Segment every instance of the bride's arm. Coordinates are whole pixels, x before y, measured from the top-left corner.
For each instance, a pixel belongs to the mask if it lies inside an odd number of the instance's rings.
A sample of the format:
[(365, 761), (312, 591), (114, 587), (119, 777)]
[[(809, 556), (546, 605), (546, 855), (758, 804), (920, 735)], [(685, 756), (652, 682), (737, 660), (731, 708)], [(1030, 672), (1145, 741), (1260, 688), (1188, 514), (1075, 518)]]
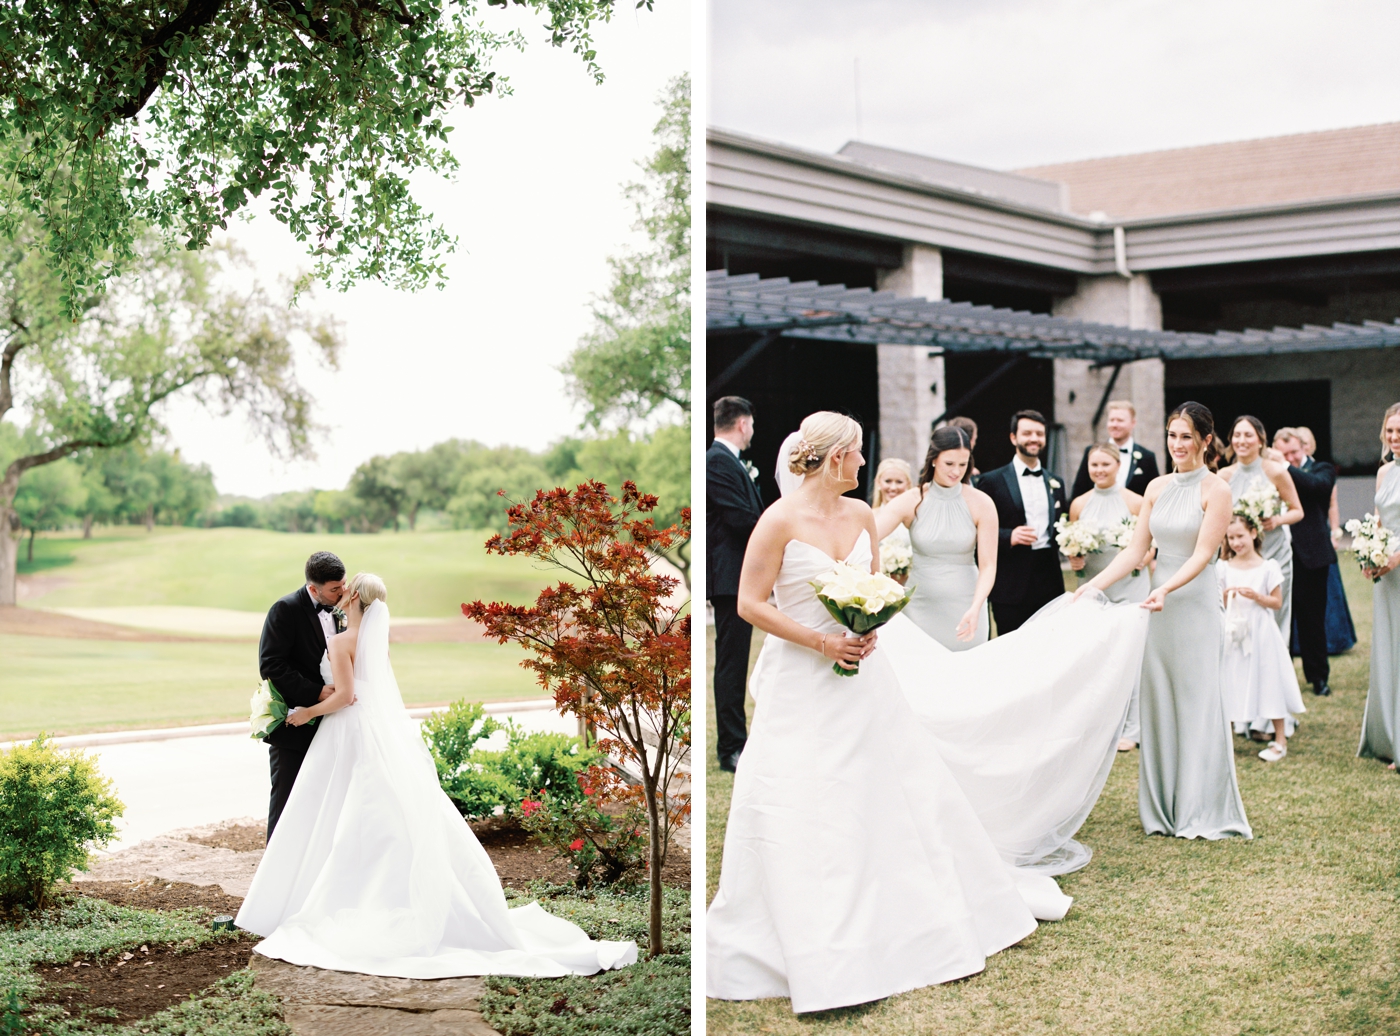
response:
[(353, 651), (348, 639), (349, 634), (342, 633), (331, 640), (328, 652), (335, 682), (333, 691), (326, 699), (309, 708), (300, 708), (289, 714), (286, 722), (292, 726), (299, 726), (316, 717), (334, 712), (350, 704), (354, 700)]
[(806, 627), (785, 615), (768, 601), (782, 566), (786, 545), (793, 537), (782, 518), (775, 514), (776, 508), (770, 508), (759, 521), (749, 539), (741, 571), (737, 610), (741, 618), (768, 634), (808, 648), (851, 669), (864, 655), (867, 644), (874, 645), (874, 634), (858, 638), (844, 636), (839, 633), (825, 633)]

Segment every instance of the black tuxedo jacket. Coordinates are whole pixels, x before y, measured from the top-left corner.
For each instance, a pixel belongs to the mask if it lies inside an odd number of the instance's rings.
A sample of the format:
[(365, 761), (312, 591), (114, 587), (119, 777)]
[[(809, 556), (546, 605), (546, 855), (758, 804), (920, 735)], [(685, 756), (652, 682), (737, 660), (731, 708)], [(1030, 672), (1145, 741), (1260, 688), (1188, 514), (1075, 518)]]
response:
[(1308, 459), (1302, 468), (1290, 466), (1289, 470), (1303, 507), (1303, 519), (1291, 526), (1293, 556), (1298, 564), (1307, 569), (1314, 570), (1329, 567), (1338, 560), (1331, 540), (1328, 519), (1331, 496), (1337, 477), (1336, 469), (1331, 464)]
[(723, 442), (713, 441), (706, 455), (706, 591), (709, 597), (736, 595), (744, 555), (749, 537), (764, 508), (760, 491), (741, 463)]
[[(319, 664), (327, 647), (326, 638), (314, 603), (304, 585), (274, 603), (266, 618), (259, 643), (259, 668), (261, 677), (270, 681), (290, 707), (311, 707), (318, 703), (323, 684)], [(311, 743), (319, 722), (298, 727), (282, 724), (264, 739), (267, 743), (281, 747), (307, 747)]]
[[(976, 482), (976, 487), (991, 497), (998, 513), (999, 535), (996, 581), (989, 597), (992, 603), (1014, 604), (1022, 600), (1026, 592), (1031, 572), (1033, 548), (1029, 545), (1011, 546), (1011, 530), (1026, 523), (1021, 482), (1028, 487), (1038, 485), (1029, 478), (1019, 478), (1013, 462), (982, 475)], [(1050, 495), (1048, 511), (1051, 551), (1055, 551), (1054, 525), (1057, 519), (1068, 510), (1063, 484), (1046, 472), (1038, 484)]]
[[(1133, 468), (1126, 483), (1126, 489), (1143, 496), (1149, 483), (1160, 475), (1155, 453), (1134, 441), (1132, 455)], [(1074, 483), (1070, 499), (1076, 499), (1093, 488), (1093, 483), (1088, 474), (1087, 463), (1091, 446), (1085, 449)]]

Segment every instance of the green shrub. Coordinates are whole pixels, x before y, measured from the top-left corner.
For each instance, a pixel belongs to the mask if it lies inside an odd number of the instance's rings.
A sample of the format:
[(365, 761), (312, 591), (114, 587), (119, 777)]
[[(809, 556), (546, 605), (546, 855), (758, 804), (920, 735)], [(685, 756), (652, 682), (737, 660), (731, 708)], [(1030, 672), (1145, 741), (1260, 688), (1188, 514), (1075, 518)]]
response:
[[(485, 715), (482, 704), (458, 701), (445, 712), (433, 714), (423, 722), (422, 733), (434, 759), (441, 787), (467, 819), (480, 819), (498, 815), (513, 816), (513, 811), (526, 797), (545, 789), (563, 797), (581, 798), (577, 777), (579, 772), (602, 761), (601, 752), (583, 746), (578, 738), (556, 733), (527, 733), (511, 722), (503, 724)], [(508, 732), (508, 746), (502, 751), (486, 751), (477, 746), (500, 729)]]
[(113, 795), (110, 782), (99, 773), (94, 759), (81, 752), (62, 752), (42, 737), (27, 745), (19, 746), (0, 754), (0, 906), (30, 908), (42, 906), (55, 883), (69, 879), (76, 870), (86, 870), (89, 845), (103, 846), (117, 833), (112, 820), (122, 814), (123, 804)]
[(644, 874), (648, 863), (647, 818), (645, 809), (635, 790), (627, 786), (612, 769), (595, 765), (577, 776), (578, 793), (570, 796), (546, 791), (526, 799), (514, 810), (518, 820), (534, 840), (553, 849), (571, 868), (578, 888), (634, 882)]

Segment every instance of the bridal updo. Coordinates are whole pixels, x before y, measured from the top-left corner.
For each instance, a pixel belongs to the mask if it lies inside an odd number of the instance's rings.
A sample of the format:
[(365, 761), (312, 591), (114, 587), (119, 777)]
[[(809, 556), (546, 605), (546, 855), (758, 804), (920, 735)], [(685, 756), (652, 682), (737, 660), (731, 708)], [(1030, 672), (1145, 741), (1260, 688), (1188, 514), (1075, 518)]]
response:
[(347, 591), (354, 594), (358, 594), (360, 609), (362, 613), (375, 601), (384, 601), (387, 597), (387, 591), (384, 583), (380, 577), (371, 573), (358, 573), (350, 581), (347, 587)]
[(819, 411), (805, 418), (800, 427), (800, 436), (792, 447), (787, 461), (789, 470), (794, 474), (805, 476), (820, 471), (826, 473), (834, 454), (853, 446), (858, 448), (862, 441), (862, 426), (849, 416), (829, 411)]

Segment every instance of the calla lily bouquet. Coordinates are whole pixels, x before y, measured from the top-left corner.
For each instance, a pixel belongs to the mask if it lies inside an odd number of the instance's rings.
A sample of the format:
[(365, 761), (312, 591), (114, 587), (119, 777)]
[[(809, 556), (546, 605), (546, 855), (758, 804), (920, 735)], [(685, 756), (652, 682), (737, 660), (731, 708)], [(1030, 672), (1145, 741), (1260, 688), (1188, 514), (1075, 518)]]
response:
[[(264, 738), (285, 722), (290, 709), (285, 701), (270, 680), (264, 679), (258, 686), (250, 701), (250, 720), (251, 738), (260, 740)], [(316, 717), (308, 721), (308, 725), (314, 725), (317, 721)]]
[[(887, 575), (875, 573), (841, 562), (829, 574), (811, 582), (819, 600), (836, 621), (859, 636), (870, 632), (887, 623), (907, 605), (915, 588), (902, 586)], [(860, 667), (846, 668), (838, 662), (833, 664), (833, 672), (843, 676), (857, 675)]]

